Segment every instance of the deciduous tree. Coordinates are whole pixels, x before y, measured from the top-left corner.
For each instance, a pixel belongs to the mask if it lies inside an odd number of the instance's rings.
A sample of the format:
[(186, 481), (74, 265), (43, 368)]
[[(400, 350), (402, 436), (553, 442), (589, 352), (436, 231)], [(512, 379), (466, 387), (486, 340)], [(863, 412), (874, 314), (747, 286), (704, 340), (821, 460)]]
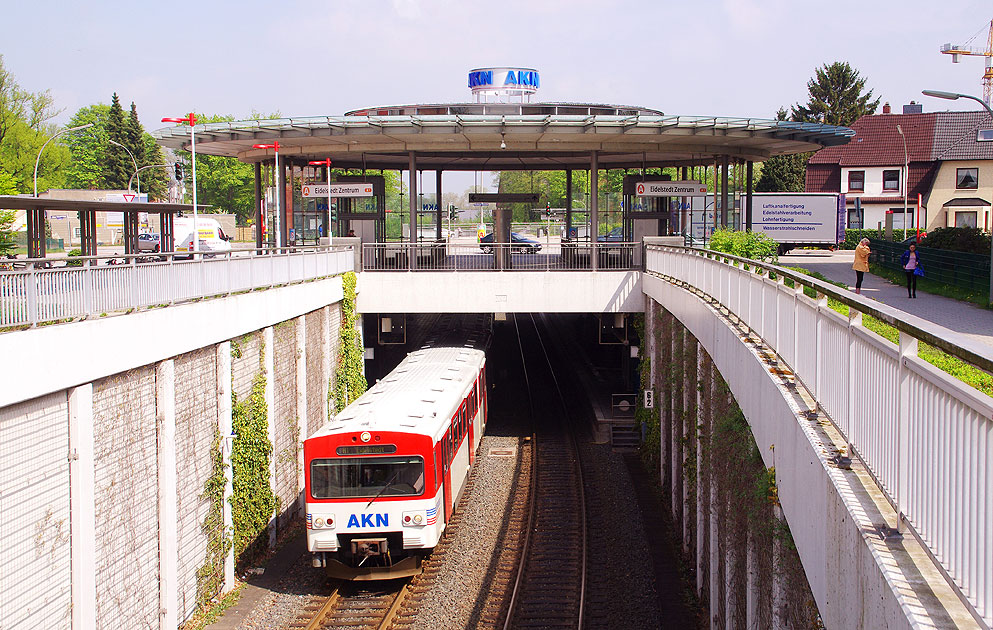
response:
[[(55, 127), (48, 122), (60, 112), (53, 107), (53, 99), (48, 91), (32, 93), (21, 88), (11, 73), (4, 67), (2, 54), (0, 56), (0, 174), (4, 187), (9, 189), (12, 184), (16, 192), (28, 193), (33, 191), (34, 167), (38, 152), (55, 131)], [(46, 150), (39, 167), (39, 191), (61, 182), (61, 169), (68, 155), (64, 147), (53, 142)]]

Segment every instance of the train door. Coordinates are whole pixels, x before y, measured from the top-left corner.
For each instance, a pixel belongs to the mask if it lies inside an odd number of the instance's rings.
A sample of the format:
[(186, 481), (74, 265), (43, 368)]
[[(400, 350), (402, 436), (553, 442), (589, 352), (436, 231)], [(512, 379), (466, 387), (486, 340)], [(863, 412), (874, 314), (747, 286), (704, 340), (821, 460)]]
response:
[(451, 427), (448, 431), (440, 443), (441, 447), (442, 477), (444, 500), (444, 513), (446, 525), (450, 521), (453, 509), (452, 496), (451, 469)]

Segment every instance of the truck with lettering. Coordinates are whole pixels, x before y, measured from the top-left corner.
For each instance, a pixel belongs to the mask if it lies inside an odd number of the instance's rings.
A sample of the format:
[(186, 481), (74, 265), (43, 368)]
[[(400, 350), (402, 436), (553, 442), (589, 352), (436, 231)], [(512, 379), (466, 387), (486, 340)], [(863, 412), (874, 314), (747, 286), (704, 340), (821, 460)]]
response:
[(779, 243), (778, 251), (780, 255), (798, 247), (834, 248), (845, 239), (846, 211), (845, 195), (838, 193), (755, 193), (752, 197), (752, 231), (765, 234)]

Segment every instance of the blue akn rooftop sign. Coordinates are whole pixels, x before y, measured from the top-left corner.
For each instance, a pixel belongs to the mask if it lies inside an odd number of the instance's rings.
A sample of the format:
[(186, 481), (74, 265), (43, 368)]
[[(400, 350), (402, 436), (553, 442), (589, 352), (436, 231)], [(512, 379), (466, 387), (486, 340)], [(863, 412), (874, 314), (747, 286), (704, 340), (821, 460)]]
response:
[(482, 91), (502, 91), (506, 90), (521, 91), (532, 93), (540, 87), (540, 79), (539, 72), (533, 69), (525, 68), (480, 68), (469, 71), (468, 80), (468, 85), (473, 92)]

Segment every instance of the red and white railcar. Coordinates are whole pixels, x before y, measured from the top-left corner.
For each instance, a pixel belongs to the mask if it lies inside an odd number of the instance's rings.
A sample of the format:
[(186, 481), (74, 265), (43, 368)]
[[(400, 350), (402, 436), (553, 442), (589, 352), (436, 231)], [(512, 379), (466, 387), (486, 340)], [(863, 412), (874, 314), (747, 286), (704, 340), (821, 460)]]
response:
[(307, 542), (314, 566), (325, 567), (331, 577), (359, 580), (373, 580), (418, 574), (421, 559), (438, 543), (468, 478), (487, 419), (487, 402), (485, 349), (489, 339), (488, 326), (469, 330), (447, 330), (445, 341), (431, 341), (407, 356), (399, 366), (304, 442)]

